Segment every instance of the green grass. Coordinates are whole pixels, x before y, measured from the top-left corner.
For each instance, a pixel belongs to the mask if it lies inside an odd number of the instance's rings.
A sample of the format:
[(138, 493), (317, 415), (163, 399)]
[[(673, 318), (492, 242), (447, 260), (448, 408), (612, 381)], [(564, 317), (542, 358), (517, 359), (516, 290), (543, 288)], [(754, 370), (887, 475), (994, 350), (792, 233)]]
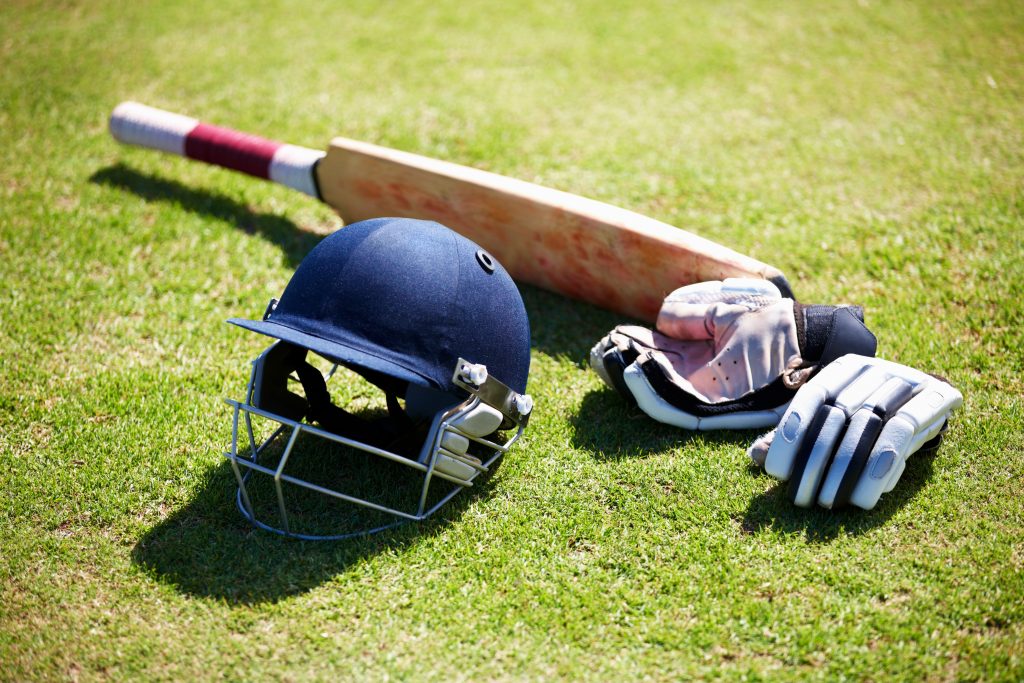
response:
[[(1024, 677), (1024, 287), (1024, 5), (1018, 2), (677, 3), (449, 2), (244, 3), (231, 0), (197, 8), (180, 3), (7, 2), (0, 9), (0, 679), (640, 679), (1019, 680)], [(619, 318), (606, 312), (524, 287), (534, 332), (531, 389), (539, 408), (524, 439), (490, 481), (431, 521), (360, 541), (315, 545), (254, 532), (234, 510), (232, 473), (220, 454), (231, 434), (224, 396), (239, 397), (263, 340), (223, 324), (227, 317), (259, 315), (309, 248), (341, 223), (321, 205), (269, 184), (113, 143), (104, 126), (112, 106), (130, 98), (317, 148), (337, 133), (472, 165), (620, 204), (707, 236), (783, 269), (805, 301), (864, 303), (883, 356), (946, 375), (966, 398), (938, 455), (911, 461), (902, 482), (871, 512), (796, 511), (777, 483), (747, 464), (748, 431), (689, 435), (631, 415), (585, 366), (586, 351)]]

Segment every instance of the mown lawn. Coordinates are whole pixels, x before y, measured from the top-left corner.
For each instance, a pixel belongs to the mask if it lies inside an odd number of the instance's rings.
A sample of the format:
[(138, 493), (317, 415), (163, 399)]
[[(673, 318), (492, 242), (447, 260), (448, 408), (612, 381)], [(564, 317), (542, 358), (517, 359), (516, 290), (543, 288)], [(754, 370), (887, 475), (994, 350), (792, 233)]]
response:
[[(250, 3), (227, 0), (216, 3), (7, 2), (0, 9), (0, 680), (193, 679), (682, 679), (1018, 680), (1024, 677), (1024, 379), (1024, 5), (1018, 2), (675, 3), (451, 2)], [(883, 356), (941, 374), (962, 389), (966, 400), (937, 456), (912, 460), (902, 482), (871, 513), (794, 510), (777, 483), (747, 463), (750, 432), (687, 434), (633, 415), (585, 365), (587, 350), (619, 319), (611, 313), (524, 287), (534, 335), (530, 389), (539, 407), (523, 441), (488, 482), (431, 521), (360, 540), (327, 544), (296, 542), (253, 531), (235, 511), (233, 475), (221, 453), (231, 434), (225, 396), (240, 398), (262, 339), (222, 323), (229, 316), (258, 316), (311, 247), (341, 224), (328, 209), (284, 188), (114, 143), (105, 130), (109, 111), (128, 98), (317, 148), (336, 133), (475, 166), (612, 202), (697, 232), (783, 269), (804, 301), (864, 303)]]

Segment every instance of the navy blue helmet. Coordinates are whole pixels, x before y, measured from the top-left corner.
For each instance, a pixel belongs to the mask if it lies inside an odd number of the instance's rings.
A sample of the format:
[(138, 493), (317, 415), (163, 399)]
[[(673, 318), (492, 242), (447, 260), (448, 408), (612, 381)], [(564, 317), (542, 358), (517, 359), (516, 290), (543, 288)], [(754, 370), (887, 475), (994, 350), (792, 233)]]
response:
[[(328, 236), (305, 257), (278, 300), (271, 300), (261, 320), (231, 319), (231, 323), (278, 340), (256, 359), (245, 402), (228, 401), (235, 406), (235, 432), (230, 457), (239, 481), (239, 508), (256, 525), (293, 536), (310, 537), (290, 528), (283, 500), (278, 526), (259, 521), (247, 494), (247, 482), (252, 473), (274, 470), (259, 462), (268, 443), (238, 449), (238, 415), (277, 419), (282, 426), (269, 440), (304, 431), (406, 463), (424, 477), (424, 493), (416, 512), (389, 511), (404, 519), (422, 519), (441, 506), (424, 507), (430, 479), (445, 479), (456, 485), (442, 503), (495, 463), (525, 428), (533, 403), (525, 393), (530, 361), (530, 329), (522, 299), (512, 279), (496, 259), (476, 244), (438, 223), (404, 218), (380, 218), (352, 224)], [(359, 373), (386, 393), (388, 417), (368, 420), (331, 403), (326, 376), (306, 359), (309, 352)], [(380, 505), (335, 492), (327, 492), (346, 501)], [(281, 459), (286, 463), (296, 439), (290, 438)], [(515, 433), (507, 440), (499, 434), (514, 429)], [(291, 390), (301, 384), (302, 394)]]

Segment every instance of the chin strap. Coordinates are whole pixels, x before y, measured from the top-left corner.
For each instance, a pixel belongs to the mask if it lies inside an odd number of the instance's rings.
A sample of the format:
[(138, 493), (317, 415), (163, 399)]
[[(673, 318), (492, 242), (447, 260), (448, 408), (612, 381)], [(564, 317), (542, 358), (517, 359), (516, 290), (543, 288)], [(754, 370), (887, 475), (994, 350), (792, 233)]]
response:
[(389, 417), (372, 420), (361, 418), (333, 404), (322, 373), (306, 361), (304, 356), (294, 364), (294, 369), (304, 390), (308, 404), (307, 419), (316, 423), (326, 430), (336, 434), (411, 457), (415, 456), (425, 434), (425, 426), (417, 425), (405, 412), (400, 405), (396, 396), (390, 393), (386, 394)]

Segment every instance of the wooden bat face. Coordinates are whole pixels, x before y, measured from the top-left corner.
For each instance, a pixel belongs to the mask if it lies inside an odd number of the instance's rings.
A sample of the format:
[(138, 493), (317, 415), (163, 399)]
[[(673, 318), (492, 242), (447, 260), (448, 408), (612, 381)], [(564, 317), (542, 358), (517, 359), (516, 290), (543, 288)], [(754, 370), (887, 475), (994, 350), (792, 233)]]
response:
[(336, 209), (347, 223), (375, 217), (405, 217), (435, 220), (463, 234), (493, 253), (515, 279), (653, 323), (664, 296), (684, 284), (730, 277), (758, 277), (772, 280), (787, 296), (792, 294), (780, 271), (715, 243), (640, 214), (567, 193), (459, 165), (342, 138), (333, 140), (327, 153), (273, 141), (132, 102), (124, 102), (115, 109), (110, 120), (111, 133), (122, 142), (162, 150), (268, 179), (320, 198)]
[(754, 277), (786, 282), (778, 270), (711, 241), (634, 212), (542, 186), (459, 165), (337, 137), (316, 169), (321, 197), (348, 222), (383, 216), (411, 217), (434, 220), (456, 230), (494, 254), (515, 279), (644, 320), (653, 322), (665, 295), (683, 284), (734, 277)]

